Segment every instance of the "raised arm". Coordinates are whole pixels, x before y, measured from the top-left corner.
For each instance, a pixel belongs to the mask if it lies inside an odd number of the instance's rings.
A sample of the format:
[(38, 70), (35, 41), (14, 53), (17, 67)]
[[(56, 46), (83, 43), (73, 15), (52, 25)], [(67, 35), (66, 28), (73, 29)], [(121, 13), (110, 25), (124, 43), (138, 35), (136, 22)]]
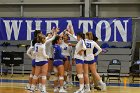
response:
[(82, 51), (83, 52), (87, 49), (85, 44), (84, 40), (82, 40), (80, 41), (81, 45), (81, 50), (77, 53), (80, 55), (82, 55)]
[(85, 41), (83, 40), (81, 40), (82, 48), (82, 50), (86, 50), (87, 49), (85, 43)]
[(55, 39), (57, 32), (54, 32), (53, 37), (49, 39), (47, 38), (49, 37), (46, 37), (46, 41), (45, 44), (46, 44), (53, 41)]
[(69, 36), (70, 37), (74, 38), (77, 42), (77, 36), (74, 35), (76, 34), (72, 34), (67, 31), (67, 33)]

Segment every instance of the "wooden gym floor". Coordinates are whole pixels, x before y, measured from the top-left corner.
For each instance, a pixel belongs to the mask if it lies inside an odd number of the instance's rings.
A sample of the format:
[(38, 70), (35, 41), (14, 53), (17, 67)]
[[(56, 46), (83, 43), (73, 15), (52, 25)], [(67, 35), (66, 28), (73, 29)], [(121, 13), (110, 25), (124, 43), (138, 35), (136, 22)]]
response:
[[(28, 75), (27, 75), (24, 77), (23, 77), (20, 75), (14, 75), (14, 77), (12, 78), (9, 76), (2, 76), (0, 79), (0, 93), (30, 93), (30, 92), (24, 89), (24, 88), (27, 83)], [(94, 90), (93, 89), (91, 93), (140, 93), (140, 82), (135, 83), (131, 84), (130, 85), (128, 80), (127, 85), (128, 86), (124, 86), (123, 83), (117, 84), (119, 83), (113, 83), (107, 84), (107, 90), (108, 91), (104, 92)], [(71, 87), (70, 87), (67, 89), (68, 93), (72, 93), (78, 89), (78, 87), (73, 86)], [(47, 84), (47, 90), (49, 93), (53, 93), (53, 89), (52, 86), (48, 86)], [(39, 93), (38, 91), (35, 93)]]

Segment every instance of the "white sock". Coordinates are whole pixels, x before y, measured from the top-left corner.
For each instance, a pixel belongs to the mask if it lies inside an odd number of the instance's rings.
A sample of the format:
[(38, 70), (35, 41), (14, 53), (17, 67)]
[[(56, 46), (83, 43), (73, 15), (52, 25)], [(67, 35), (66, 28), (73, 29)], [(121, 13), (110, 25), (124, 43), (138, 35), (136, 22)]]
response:
[(101, 86), (102, 85), (104, 84), (102, 80), (98, 80), (100, 81), (98, 82)]
[(84, 87), (84, 84), (80, 84), (80, 89), (81, 91)]
[(63, 85), (67, 84), (65, 80), (63, 84), (65, 84)]
[(35, 89), (35, 85), (32, 84), (31, 86), (31, 90), (34, 91)]
[(44, 85), (42, 85), (42, 90), (45, 91), (46, 91), (46, 86)]
[(89, 84), (85, 84), (85, 86), (87, 89), (91, 87), (90, 86)]
[(40, 89), (42, 86), (42, 84), (40, 83), (38, 85)]

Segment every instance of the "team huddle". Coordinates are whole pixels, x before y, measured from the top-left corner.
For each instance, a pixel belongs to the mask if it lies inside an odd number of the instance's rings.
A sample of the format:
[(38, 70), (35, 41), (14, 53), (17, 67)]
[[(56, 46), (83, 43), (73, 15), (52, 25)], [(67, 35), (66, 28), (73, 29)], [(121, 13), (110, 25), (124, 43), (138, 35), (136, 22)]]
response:
[[(90, 85), (91, 83), (89, 79), (89, 75), (90, 71), (93, 77), (93, 80), (96, 86), (100, 85), (102, 87), (100, 87), (102, 91), (106, 91), (106, 84), (104, 83), (99, 75), (96, 70), (96, 66), (97, 58), (99, 54), (102, 50), (98, 44), (96, 43), (97, 39), (92, 33), (93, 32), (88, 32), (84, 34), (82, 33), (75, 34), (70, 25), (69, 28), (60, 33), (59, 32), (59, 28), (53, 28), (52, 31), (45, 36), (40, 30), (36, 30), (34, 33), (34, 38), (31, 42), (31, 46), (30, 47), (27, 51), (27, 55), (32, 59), (32, 71), (29, 78), (29, 84), (27, 84), (26, 89), (31, 91), (29, 92), (34, 93), (37, 87), (39, 89), (41, 93), (47, 93), (46, 88), (46, 83), (48, 78), (48, 81), (52, 71), (53, 69), (54, 73), (54, 79), (53, 77), (54, 85), (54, 93), (68, 93), (66, 84), (72, 84), (72, 64), (76, 64), (76, 70), (77, 76), (79, 80), (79, 89), (73, 93), (87, 93), (91, 92), (91, 87)], [(73, 38), (77, 41), (76, 45), (69, 42), (69, 38)], [(75, 49), (72, 48), (75, 47)], [(72, 59), (72, 63), (71, 62)]]

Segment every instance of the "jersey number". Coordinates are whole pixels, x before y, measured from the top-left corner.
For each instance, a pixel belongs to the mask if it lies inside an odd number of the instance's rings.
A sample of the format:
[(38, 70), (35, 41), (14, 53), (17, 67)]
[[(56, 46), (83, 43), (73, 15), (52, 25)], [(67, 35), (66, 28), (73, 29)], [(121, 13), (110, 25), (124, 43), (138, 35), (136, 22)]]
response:
[(86, 47), (89, 48), (91, 48), (91, 43), (86, 43)]

